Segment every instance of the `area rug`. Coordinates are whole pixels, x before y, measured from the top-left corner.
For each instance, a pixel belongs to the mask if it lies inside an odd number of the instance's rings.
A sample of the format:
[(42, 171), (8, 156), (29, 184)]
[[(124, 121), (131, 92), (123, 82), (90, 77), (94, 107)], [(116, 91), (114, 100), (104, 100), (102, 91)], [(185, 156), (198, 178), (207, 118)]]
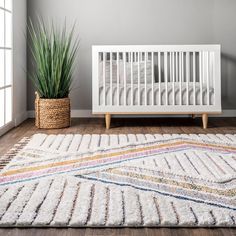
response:
[(10, 153), (0, 160), (5, 166), (0, 172), (0, 227), (148, 227), (216, 227), (221, 226), (229, 227), (236, 226), (236, 135), (215, 135), (211, 134), (203, 135), (150, 135), (135, 134), (121, 135), (53, 135), (37, 134), (30, 138), (22, 140)]

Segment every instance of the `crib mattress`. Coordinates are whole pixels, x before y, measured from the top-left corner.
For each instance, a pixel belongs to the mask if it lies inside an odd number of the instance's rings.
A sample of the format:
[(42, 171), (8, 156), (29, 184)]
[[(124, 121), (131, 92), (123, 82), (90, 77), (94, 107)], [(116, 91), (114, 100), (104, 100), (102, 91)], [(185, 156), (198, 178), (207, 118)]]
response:
[[(209, 105), (214, 105), (214, 89), (211, 87), (209, 87), (209, 99), (207, 93), (207, 86), (203, 85), (201, 90), (200, 86), (197, 82), (194, 92), (194, 87), (192, 83), (188, 83), (188, 90), (186, 83), (181, 83), (176, 82), (173, 89), (173, 83), (164, 84), (166, 83), (155, 83), (153, 87), (153, 94), (152, 91), (152, 84), (147, 84), (145, 89), (145, 84), (140, 84), (139, 89), (137, 84), (133, 84), (133, 93), (131, 88), (131, 84), (126, 84), (126, 90), (123, 85), (119, 85), (118, 90), (116, 84), (110, 85), (109, 83), (105, 84), (105, 104), (104, 103), (104, 86), (101, 85), (99, 89), (99, 104), (102, 105), (111, 105), (111, 100), (113, 105), (152, 105), (152, 93), (154, 98), (154, 105), (208, 105), (208, 98), (209, 100)], [(119, 92), (119, 100), (117, 94)], [(111, 90), (112, 92), (112, 100), (111, 97)], [(189, 99), (187, 101), (187, 95)]]

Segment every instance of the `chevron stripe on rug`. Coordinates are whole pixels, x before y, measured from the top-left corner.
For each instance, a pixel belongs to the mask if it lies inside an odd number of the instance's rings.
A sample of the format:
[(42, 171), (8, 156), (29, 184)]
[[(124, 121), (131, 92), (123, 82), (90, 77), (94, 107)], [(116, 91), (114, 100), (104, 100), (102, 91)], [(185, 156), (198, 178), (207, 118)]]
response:
[(24, 138), (11, 152), (0, 159), (0, 166), (4, 166), (0, 173), (0, 227), (148, 227), (217, 227), (221, 226), (236, 227), (236, 135), (206, 134), (182, 134), (163, 134), (93, 135), (83, 135), (77, 134), (57, 135), (36, 134), (30, 138)]

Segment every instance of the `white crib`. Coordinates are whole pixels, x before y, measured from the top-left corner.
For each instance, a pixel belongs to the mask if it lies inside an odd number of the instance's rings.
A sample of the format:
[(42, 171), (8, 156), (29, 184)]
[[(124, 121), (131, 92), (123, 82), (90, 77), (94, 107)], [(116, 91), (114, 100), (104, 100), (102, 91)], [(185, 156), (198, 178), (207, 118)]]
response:
[(207, 129), (208, 114), (216, 114), (221, 113), (221, 78), (220, 45), (129, 45), (116, 46), (111, 45), (107, 46), (93, 46), (92, 50), (93, 66), (92, 70), (93, 74), (93, 114), (105, 114), (106, 128), (109, 129), (112, 114), (190, 114), (194, 116), (197, 114), (202, 114), (203, 127)]

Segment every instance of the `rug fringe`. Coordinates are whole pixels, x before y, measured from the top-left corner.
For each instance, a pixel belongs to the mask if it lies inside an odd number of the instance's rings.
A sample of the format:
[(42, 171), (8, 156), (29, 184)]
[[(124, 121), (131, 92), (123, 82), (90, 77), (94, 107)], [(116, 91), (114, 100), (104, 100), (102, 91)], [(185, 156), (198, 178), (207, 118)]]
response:
[(13, 146), (7, 153), (0, 157), (0, 171), (17, 155), (29, 142), (31, 139), (31, 137), (23, 137), (20, 141)]

